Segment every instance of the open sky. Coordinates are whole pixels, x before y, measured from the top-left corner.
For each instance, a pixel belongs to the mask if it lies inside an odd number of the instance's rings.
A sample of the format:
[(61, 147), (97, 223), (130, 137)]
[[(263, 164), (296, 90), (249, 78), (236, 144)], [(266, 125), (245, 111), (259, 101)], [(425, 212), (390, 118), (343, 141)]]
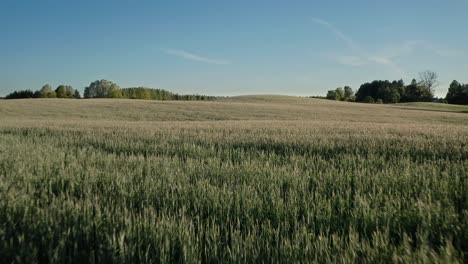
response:
[(0, 96), (18, 89), (38, 89), (48, 82), (54, 87), (67, 83), (81, 91), (91, 82), (98, 79), (108, 79), (124, 87), (142, 86), (165, 89), (180, 93), (194, 93), (214, 95), (264, 94), (325, 95), (327, 90), (346, 85), (357, 90), (362, 83), (376, 79), (402, 79), (407, 83), (420, 72), (429, 69), (438, 73), (440, 85), (435, 94), (444, 97), (451, 80), (468, 83), (468, 0), (414, 0), (292, 1), (257, 1), (189, 0), (153, 1), (23, 0), (0, 0)]

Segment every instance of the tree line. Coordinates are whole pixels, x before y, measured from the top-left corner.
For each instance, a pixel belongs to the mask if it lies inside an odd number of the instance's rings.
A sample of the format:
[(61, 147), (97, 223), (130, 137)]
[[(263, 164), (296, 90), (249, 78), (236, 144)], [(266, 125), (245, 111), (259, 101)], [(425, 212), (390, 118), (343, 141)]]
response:
[(332, 100), (361, 102), (366, 103), (393, 103), (416, 102), (428, 102), (437, 101), (452, 104), (468, 104), (468, 84), (462, 84), (457, 81), (453, 81), (448, 90), (446, 97), (442, 99), (436, 99), (434, 96), (434, 89), (438, 86), (437, 73), (430, 71), (420, 72), (418, 80), (414, 79), (406, 86), (403, 80), (395, 80), (391, 82), (387, 80), (376, 80), (362, 84), (356, 93), (348, 86), (328, 91), (326, 98)]
[(77, 99), (81, 98), (79, 91), (74, 89), (68, 85), (62, 85), (58, 86), (54, 91), (50, 84), (45, 84), (41, 89), (34, 92), (30, 90), (23, 90), (15, 91), (7, 95), (4, 99), (11, 99), (34, 98), (73, 98)]
[(458, 104), (467, 105), (468, 103), (468, 84), (464, 84), (457, 82), (459, 81), (454, 80), (450, 85), (446, 98), (447, 102), (451, 104)]
[[(116, 84), (107, 80), (98, 80), (93, 82), (84, 89), (83, 98), (118, 98), (133, 99), (156, 100), (212, 100), (217, 98), (213, 96), (201, 95), (181, 95), (161, 89), (157, 89), (141, 87), (129, 88), (121, 88)], [(39, 90), (34, 92), (30, 90), (23, 90), (15, 91), (7, 95), (5, 99), (39, 98), (69, 98), (80, 99), (81, 97), (79, 91), (74, 89), (68, 85), (60, 85), (54, 91), (48, 83)]]

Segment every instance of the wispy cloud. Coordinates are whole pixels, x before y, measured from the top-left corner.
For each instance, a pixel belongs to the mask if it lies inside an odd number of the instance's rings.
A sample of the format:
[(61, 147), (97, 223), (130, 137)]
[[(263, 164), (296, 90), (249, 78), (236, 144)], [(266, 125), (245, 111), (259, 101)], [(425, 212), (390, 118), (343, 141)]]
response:
[(422, 40), (423, 46), (426, 50), (427, 50), (432, 52), (437, 55), (441, 57), (452, 57), (463, 56), (467, 54), (465, 52), (460, 50), (452, 49), (437, 47), (430, 43), (423, 41)]
[(226, 60), (224, 60), (209, 58), (199, 55), (194, 54), (183, 50), (171, 49), (162, 49), (164, 50), (161, 50), (167, 54), (172, 55), (188, 60), (197, 61), (211, 64), (224, 65), (230, 64), (230, 62)]
[(466, 54), (462, 51), (437, 47), (429, 42), (424, 40), (409, 40), (401, 43), (389, 45), (385, 47), (378, 52), (371, 52), (362, 47), (359, 43), (329, 22), (318, 18), (311, 19), (317, 24), (328, 30), (333, 35), (351, 50), (352, 54), (347, 56), (339, 55), (331, 56), (334, 60), (343, 65), (354, 67), (360, 67), (368, 65), (378, 65), (383, 66), (391, 70), (396, 74), (402, 77), (407, 77), (407, 75), (401, 66), (396, 61), (399, 57), (406, 56), (417, 51), (424, 51), (440, 57), (454, 57)]
[(335, 59), (341, 64), (351, 66), (362, 66), (368, 63), (367, 62), (367, 61), (358, 56), (336, 56)]
[(404, 56), (409, 54), (415, 51), (419, 51), (428, 52), (436, 56), (448, 58), (449, 57), (454, 57), (464, 55), (463, 51), (438, 47), (425, 40), (410, 40), (405, 42), (397, 44), (390, 45), (384, 48), (380, 53), (383, 56), (390, 58), (394, 58)]
[(313, 21), (318, 24), (326, 28), (336, 37), (344, 42), (349, 47), (355, 51), (360, 52), (364, 52), (360, 46), (351, 38), (345, 34), (340, 30), (330, 23), (324, 20), (316, 18), (313, 18)]
[(423, 42), (418, 40), (412, 40), (408, 41), (396, 44), (389, 45), (385, 47), (379, 52), (378, 51), (379, 56), (389, 58), (391, 59), (410, 54), (411, 53), (419, 46), (421, 46)]
[(353, 66), (358, 67), (369, 64), (376, 64), (381, 65), (387, 67), (391, 69), (400, 75), (406, 76), (405, 72), (397, 63), (393, 61), (394, 56), (390, 56), (378, 54), (373, 54), (365, 49), (350, 37), (332, 24), (324, 20), (316, 18), (311, 19), (316, 23), (324, 27), (330, 31), (336, 38), (340, 40), (353, 51), (354, 54), (349, 56), (335, 56), (336, 61), (341, 64), (349, 66)]

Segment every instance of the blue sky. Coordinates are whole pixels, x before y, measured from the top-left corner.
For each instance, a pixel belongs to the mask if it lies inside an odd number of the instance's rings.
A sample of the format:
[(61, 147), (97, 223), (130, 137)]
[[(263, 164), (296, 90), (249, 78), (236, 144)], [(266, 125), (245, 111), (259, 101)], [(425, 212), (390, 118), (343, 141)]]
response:
[(420, 72), (428, 69), (438, 72), (440, 85), (435, 95), (444, 96), (451, 81), (455, 79), (468, 83), (468, 0), (383, 1), (371, 0), (339, 1), (176, 1), (100, 1), (0, 0), (0, 96), (18, 89), (36, 90), (46, 83), (53, 85), (68, 84), (81, 91), (91, 82), (98, 79), (109, 79), (123, 87), (144, 86), (165, 89), (180, 93), (194, 93), (216, 95), (262, 94), (324, 95), (328, 89), (349, 85), (356, 90), (361, 83), (377, 79), (402, 79), (408, 82)]

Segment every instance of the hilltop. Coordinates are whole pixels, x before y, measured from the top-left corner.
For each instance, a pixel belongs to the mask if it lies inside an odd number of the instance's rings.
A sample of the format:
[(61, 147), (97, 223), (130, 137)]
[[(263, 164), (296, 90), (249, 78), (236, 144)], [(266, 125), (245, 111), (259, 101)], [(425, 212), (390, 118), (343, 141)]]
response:
[[(468, 112), (468, 107), (429, 103), (386, 105), (353, 103), (301, 97), (270, 95), (251, 95), (222, 98), (212, 101), (164, 101), (113, 99), (84, 99), (80, 100), (62, 99), (23, 99), (0, 102), (0, 113), (2, 120), (60, 120), (69, 121), (73, 120), (142, 121), (196, 121), (219, 120), (290, 120), (338, 122), (342, 121), (388, 123), (419, 123), (428, 121), (442, 123), (446, 122), (463, 124), (468, 122), (468, 115), (460, 112)], [(429, 109), (438, 111), (426, 111)]]

